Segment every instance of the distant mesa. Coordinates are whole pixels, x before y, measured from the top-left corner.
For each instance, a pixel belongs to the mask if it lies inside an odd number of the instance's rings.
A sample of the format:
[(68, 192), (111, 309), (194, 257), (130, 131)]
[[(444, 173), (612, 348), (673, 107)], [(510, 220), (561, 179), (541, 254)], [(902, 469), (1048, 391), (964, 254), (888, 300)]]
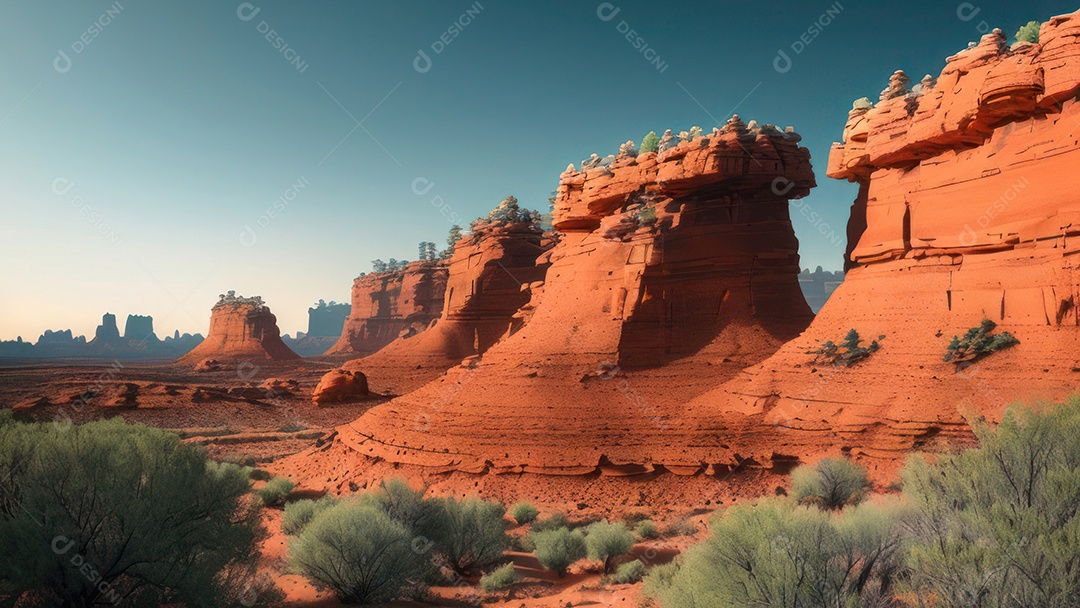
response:
[(320, 300), (315, 306), (308, 309), (309, 319), (307, 332), (297, 332), (296, 336), (283, 335), (282, 340), (295, 352), (304, 357), (320, 356), (335, 345), (342, 334), (345, 322), (349, 315), (351, 308), (350, 304)]
[(197, 347), (180, 359), (178, 363), (195, 365), (206, 359), (225, 360), (285, 360), (300, 359), (299, 355), (294, 352), (282, 341), (276, 318), (259, 296), (247, 298), (238, 295), (233, 291), (221, 295), (218, 302), (211, 310), (210, 330), (206, 339)]
[(815, 314), (819, 312), (828, 299), (844, 279), (844, 271), (825, 271), (819, 265), (814, 272), (804, 268), (799, 277), (799, 283), (807, 303)]
[(83, 336), (73, 337), (71, 330), (57, 331), (46, 331), (34, 344), (20, 340), (0, 342), (0, 357), (45, 358), (130, 359), (176, 359), (200, 344), (204, 338), (199, 334), (192, 335), (176, 333), (162, 341), (154, 333), (152, 316), (128, 315), (123, 336), (118, 331), (116, 315), (107, 312), (96, 329), (94, 339), (88, 342)]

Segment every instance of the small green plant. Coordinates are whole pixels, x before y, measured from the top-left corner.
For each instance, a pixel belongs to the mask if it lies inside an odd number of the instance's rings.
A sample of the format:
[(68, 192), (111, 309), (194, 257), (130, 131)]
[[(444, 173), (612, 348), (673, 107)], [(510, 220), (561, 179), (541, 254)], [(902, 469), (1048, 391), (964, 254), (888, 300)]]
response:
[(508, 563), (481, 577), (479, 585), (482, 590), (488, 592), (498, 591), (504, 589), (515, 582), (519, 580), (519, 578), (512, 563)]
[(385, 513), (367, 505), (348, 504), (328, 510), (316, 517), (290, 545), (289, 556), (292, 567), (305, 576), (329, 586), (341, 601), (348, 603), (372, 603), (385, 602), (399, 597), (405, 589), (424, 577), (425, 557), (413, 551), (413, 533)]
[(792, 488), (794, 496), (801, 504), (813, 505), (827, 510), (838, 510), (846, 506), (860, 503), (865, 497), (869, 487), (866, 469), (844, 458), (830, 458), (822, 460), (813, 466), (804, 465), (796, 468), (792, 473)]
[(1018, 42), (1038, 43), (1039, 41), (1040, 23), (1036, 21), (1030, 21), (1019, 29), (1016, 34), (1015, 37)]
[(292, 536), (299, 535), (309, 523), (322, 512), (335, 505), (336, 501), (333, 496), (327, 495), (317, 500), (307, 499), (289, 503), (285, 505), (282, 521), (282, 531), (286, 534)]
[(694, 534), (698, 531), (697, 525), (687, 518), (683, 518), (669, 524), (663, 531), (663, 536), (670, 537), (690, 536)]
[(616, 584), (630, 584), (638, 582), (644, 578), (646, 571), (646, 565), (640, 560), (634, 560), (620, 565), (615, 572), (613, 579)]
[(530, 529), (534, 532), (541, 532), (570, 527), (570, 523), (564, 514), (560, 512), (556, 512), (547, 518), (534, 521)]
[(655, 523), (650, 520), (643, 520), (636, 526), (635, 531), (641, 539), (654, 539), (659, 537), (659, 531)]
[(880, 349), (879, 340), (884, 339), (883, 335), (874, 340), (866, 348), (861, 345), (862, 340), (856, 329), (851, 329), (842, 342), (838, 345), (831, 341), (827, 341), (820, 347), (809, 352), (815, 356), (814, 362), (820, 364), (828, 364), (832, 365), (850, 367), (867, 358), (872, 354)]
[(463, 574), (470, 570), (486, 567), (497, 562), (511, 543), (505, 531), (505, 507), (501, 504), (482, 500), (474, 497), (461, 500), (449, 498), (432, 501), (437, 507), (436, 524), (432, 526), (430, 531), (435, 550), (446, 557), (448, 565), (457, 573)]
[(658, 150), (660, 140), (655, 131), (651, 131), (645, 135), (639, 147), (639, 154), (645, 154), (651, 152), (657, 152)]
[(641, 208), (636, 215), (638, 223), (645, 225), (651, 225), (656, 223), (657, 219), (655, 208), (647, 206)]
[(702, 135), (703, 131), (700, 126), (694, 126), (689, 129), (688, 135), (691, 140)]
[(571, 531), (565, 527), (554, 530), (530, 533), (532, 540), (535, 545), (534, 553), (542, 566), (555, 572), (558, 577), (562, 578), (566, 573), (568, 567), (586, 556), (587, 551), (585, 543), (585, 537), (580, 530)]
[(274, 477), (262, 488), (256, 491), (256, 493), (262, 501), (265, 506), (277, 506), (283, 503), (287, 495), (291, 492), (294, 487), (293, 483), (287, 479), (282, 477)]
[(954, 336), (951, 341), (944, 356), (944, 362), (952, 362), (958, 365), (965, 362), (972, 362), (1000, 350), (1019, 344), (1019, 340), (1007, 331), (996, 335), (989, 335), (997, 326), (992, 320), (983, 319), (979, 326), (968, 330), (963, 337)]
[(511, 508), (511, 512), (512, 516), (517, 523), (521, 525), (534, 521), (540, 512), (532, 504), (525, 502), (520, 502), (515, 504)]
[(588, 559), (603, 561), (605, 574), (610, 571), (613, 559), (629, 552), (635, 541), (634, 533), (623, 522), (613, 523), (602, 521), (590, 525), (586, 530), (587, 534), (585, 540)]

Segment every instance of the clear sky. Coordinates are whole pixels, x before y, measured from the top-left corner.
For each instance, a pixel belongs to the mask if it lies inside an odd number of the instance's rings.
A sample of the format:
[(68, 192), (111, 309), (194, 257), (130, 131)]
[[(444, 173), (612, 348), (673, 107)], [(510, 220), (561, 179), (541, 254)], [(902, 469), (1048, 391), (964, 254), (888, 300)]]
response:
[[(34, 339), (47, 328), (91, 335), (103, 312), (153, 315), (158, 334), (208, 331), (209, 309), (223, 291), (264, 296), (287, 333), (306, 329), (306, 308), (319, 299), (348, 301), (352, 280), (376, 258), (416, 259), (419, 240), (443, 242), (454, 214), (463, 225), (510, 195), (543, 212), (566, 164), (616, 152), (620, 143), (654, 130), (711, 127), (732, 115), (796, 128), (810, 149), (820, 186), (792, 212), (805, 267), (841, 268), (845, 219), (856, 189), (823, 176), (829, 147), (839, 136), (854, 98), (877, 97), (893, 70), (905, 69), (915, 82), (993, 26), (1012, 34), (1020, 25), (1078, 9), (1066, 2), (822, 2), (478, 1), (318, 2), (187, 0), (183, 2), (7, 0), (0, 7), (0, 304), (0, 339)], [(821, 215), (816, 224), (802, 210)]]

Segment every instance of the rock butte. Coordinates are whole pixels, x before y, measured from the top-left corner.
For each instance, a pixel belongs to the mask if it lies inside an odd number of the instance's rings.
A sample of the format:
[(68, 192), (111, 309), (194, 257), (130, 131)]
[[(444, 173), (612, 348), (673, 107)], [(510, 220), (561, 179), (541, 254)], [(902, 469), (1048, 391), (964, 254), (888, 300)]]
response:
[(352, 291), (351, 313), (346, 320), (340, 339), (324, 354), (329, 355), (351, 354), (367, 356), (381, 349), (403, 335), (413, 335), (426, 329), (439, 315), (442, 308), (448, 273), (445, 263), (440, 260), (413, 261), (402, 270), (368, 274), (355, 279)]
[(261, 298), (229, 298), (224, 297), (211, 310), (210, 330), (207, 337), (200, 345), (178, 360), (178, 363), (195, 365), (207, 358), (223, 360), (250, 360), (255, 361), (300, 359), (298, 355), (288, 348), (281, 339), (275, 316), (268, 307), (261, 303)]
[[(936, 83), (929, 78), (918, 95), (890, 89), (872, 109), (861, 103), (850, 113), (842, 144), (833, 147), (827, 175), (860, 184), (849, 225), (851, 270), (807, 331), (768, 359), (747, 369), (739, 378), (689, 403), (688, 414), (728, 422), (744, 417), (748, 423), (731, 442), (732, 449), (760, 458), (776, 452), (802, 458), (827, 450), (843, 450), (895, 462), (936, 435), (967, 434), (965, 415), (983, 415), (996, 420), (1007, 403), (1062, 398), (1075, 391), (1080, 375), (1080, 269), (1080, 206), (1071, 176), (1080, 168), (1080, 12), (1054, 18), (1042, 25), (1039, 44), (1021, 43), (1008, 50), (1000, 33), (985, 35), (977, 46), (951, 57)], [(951, 337), (978, 325), (985, 316), (1022, 342), (959, 371), (942, 360)], [(869, 339), (884, 333), (880, 351), (853, 368), (814, 367), (807, 352), (827, 339), (839, 342), (852, 327)], [(906, 79), (894, 74), (893, 84)]]
[[(550, 264), (542, 290), (536, 288), (518, 316), (525, 327), (418, 390), (376, 407), (355, 422), (338, 428), (336, 449), (369, 457), (441, 470), (515, 472), (579, 475), (597, 472), (619, 475), (647, 472), (659, 465), (688, 474), (702, 470), (726, 440), (720, 421), (685, 418), (683, 403), (765, 358), (808, 326), (812, 315), (800, 292), (798, 246), (788, 214), (788, 200), (808, 193), (815, 183), (808, 153), (797, 135), (768, 126), (750, 129), (735, 117), (723, 129), (666, 150), (562, 175), (553, 218), (562, 240), (540, 260)], [(727, 467), (727, 454), (715, 464)]]
[(528, 222), (485, 222), (474, 226), (472, 234), (458, 241), (448, 264), (449, 271), (441, 316), (430, 328), (415, 335), (402, 337), (370, 356), (345, 364), (347, 369), (364, 372), (378, 391), (400, 394), (416, 389), (469, 357), (482, 354), (499, 341), (520, 329), (525, 322), (518, 310), (529, 303), (533, 289), (541, 287), (547, 262), (537, 260), (550, 246), (539, 228)]

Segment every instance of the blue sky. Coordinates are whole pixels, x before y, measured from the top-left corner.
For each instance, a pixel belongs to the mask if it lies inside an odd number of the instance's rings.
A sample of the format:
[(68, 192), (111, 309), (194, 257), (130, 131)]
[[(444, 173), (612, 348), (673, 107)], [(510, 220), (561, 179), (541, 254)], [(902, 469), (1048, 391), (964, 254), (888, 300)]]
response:
[[(993, 26), (1012, 34), (1020, 25), (1077, 9), (1064, 2), (789, 2), (511, 2), (507, 0), (380, 2), (187, 1), (182, 3), (10, 0), (0, 7), (0, 249), (0, 339), (34, 339), (46, 329), (70, 328), (91, 335), (103, 312), (153, 314), (158, 333), (208, 331), (209, 308), (226, 289), (265, 297), (286, 333), (306, 329), (306, 308), (319, 298), (347, 301), (352, 280), (375, 258), (415, 259), (417, 241), (443, 242), (453, 214), (467, 222), (512, 194), (526, 206), (544, 209), (563, 169), (595, 152), (602, 156), (651, 130), (709, 128), (737, 111), (744, 119), (795, 127), (812, 153), (819, 186), (793, 215), (805, 266), (842, 267), (843, 232), (855, 188), (823, 176), (829, 147), (840, 135), (853, 99), (878, 96), (894, 69), (904, 69), (916, 81)], [(793, 61), (783, 74), (775, 69), (779, 49)], [(642, 38), (638, 49), (622, 33), (629, 28)], [(798, 210), (811, 209), (822, 218), (815, 224)]]

